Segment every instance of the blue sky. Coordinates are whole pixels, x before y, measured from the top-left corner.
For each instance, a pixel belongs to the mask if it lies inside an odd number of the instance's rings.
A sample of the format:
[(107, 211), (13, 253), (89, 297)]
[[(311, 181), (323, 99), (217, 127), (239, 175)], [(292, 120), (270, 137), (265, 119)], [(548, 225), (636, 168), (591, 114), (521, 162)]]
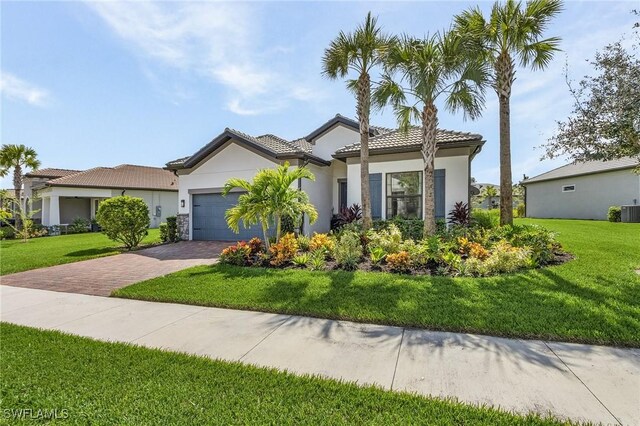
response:
[[(1, 2), (1, 78), (0, 142), (30, 145), (36, 149), (44, 167), (81, 169), (125, 163), (162, 166), (168, 160), (191, 154), (229, 126), (254, 135), (273, 133), (289, 139), (303, 136), (335, 114), (355, 116), (355, 101), (340, 82), (327, 80), (320, 75), (322, 51), (340, 30), (352, 30), (371, 9), (388, 32), (421, 35), (448, 27), (454, 14), (476, 4), (488, 11), (491, 2), (255, 2), (251, 3), (189, 2)], [(555, 131), (555, 121), (564, 119), (572, 108), (562, 70), (567, 60), (572, 76), (579, 77), (591, 71), (586, 61), (596, 50), (630, 32), (634, 20), (629, 11), (639, 4), (632, 2), (567, 2), (564, 12), (549, 29), (548, 34), (562, 37), (562, 50), (546, 72), (535, 72), (519, 69), (512, 99), (512, 140), (514, 181), (525, 173), (531, 176), (562, 164), (562, 160), (539, 162), (542, 151), (537, 148)], [(498, 120), (496, 95), (489, 90), (484, 115), (477, 121), (463, 121), (462, 115), (450, 115), (442, 108), (439, 127), (481, 133), (487, 141), (481, 154), (474, 161), (472, 173), (479, 181), (498, 182)], [(396, 124), (391, 109), (373, 114), (372, 123), (387, 126)], [(10, 179), (3, 179), (2, 187), (11, 186)]]

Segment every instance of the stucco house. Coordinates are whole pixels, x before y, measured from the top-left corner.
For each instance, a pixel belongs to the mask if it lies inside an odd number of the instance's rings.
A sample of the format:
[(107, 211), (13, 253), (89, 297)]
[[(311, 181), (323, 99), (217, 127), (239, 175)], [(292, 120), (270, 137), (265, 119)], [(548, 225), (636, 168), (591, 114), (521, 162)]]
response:
[[(227, 227), (224, 217), (225, 211), (236, 203), (239, 193), (221, 196), (222, 187), (228, 178), (235, 177), (251, 180), (259, 169), (271, 168), (288, 160), (292, 166), (306, 165), (316, 176), (315, 182), (303, 180), (297, 184), (307, 193), (319, 212), (318, 220), (311, 225), (305, 220), (302, 231), (306, 234), (329, 231), (331, 216), (342, 208), (360, 201), (359, 125), (357, 121), (338, 114), (302, 138), (287, 140), (271, 134), (253, 136), (228, 128), (193, 155), (167, 163), (166, 167), (178, 175), (179, 199), (178, 221), (182, 238), (200, 240), (238, 240), (262, 235), (258, 228), (240, 230), (236, 235)], [(382, 219), (400, 215), (406, 217), (423, 217), (421, 136), (419, 128), (412, 128), (407, 134), (396, 130), (372, 126), (370, 144), (370, 182), (373, 217)], [(457, 201), (470, 202), (470, 169), (473, 158), (481, 149), (484, 143), (481, 135), (439, 129), (437, 137), (438, 150), (435, 162), (436, 217), (443, 219)]]
[(525, 196), (526, 216), (537, 218), (564, 218), (606, 220), (609, 206), (634, 205), (640, 204), (640, 175), (634, 173), (634, 169), (639, 163), (637, 159), (629, 158), (624, 158), (619, 160), (605, 161), (597, 161), (569, 164), (527, 179), (522, 182), (525, 188)]
[(75, 218), (94, 219), (101, 200), (120, 195), (128, 195), (144, 199), (150, 211), (150, 227), (155, 228), (169, 216), (177, 215), (178, 197), (177, 177), (172, 173), (162, 168), (124, 164), (113, 167), (97, 167), (85, 171), (48, 168), (30, 172), (24, 176), (24, 199), (35, 210), (40, 210), (33, 217), (46, 226), (70, 224)]

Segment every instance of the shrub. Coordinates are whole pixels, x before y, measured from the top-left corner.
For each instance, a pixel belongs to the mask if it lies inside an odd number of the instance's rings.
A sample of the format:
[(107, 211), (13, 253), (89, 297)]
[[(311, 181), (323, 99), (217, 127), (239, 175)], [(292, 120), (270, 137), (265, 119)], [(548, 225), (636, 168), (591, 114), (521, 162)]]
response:
[(371, 250), (377, 247), (381, 247), (387, 253), (396, 253), (400, 250), (400, 246), (403, 241), (403, 237), (401, 231), (395, 224), (391, 223), (386, 228), (377, 231), (373, 230), (368, 231), (366, 236), (367, 238), (369, 250)]
[(170, 216), (166, 218), (167, 222), (166, 221), (167, 227), (167, 241), (172, 242), (176, 242), (180, 240), (177, 224), (177, 217), (175, 216)]
[(309, 243), (309, 248), (311, 251), (320, 250), (318, 249), (324, 250), (327, 252), (331, 252), (334, 248), (335, 243), (333, 239), (327, 234), (321, 233), (314, 233)]
[(8, 227), (4, 227), (0, 228), (0, 239), (14, 239), (15, 237), (15, 232), (12, 228)]
[(251, 248), (246, 242), (242, 241), (235, 245), (225, 248), (221, 253), (220, 258), (220, 262), (225, 264), (229, 264), (239, 266), (243, 266), (249, 263), (251, 252)]
[(505, 241), (501, 241), (494, 246), (489, 256), (484, 260), (476, 258), (470, 258), (465, 262), (464, 271), (466, 275), (485, 276), (501, 273), (508, 273), (515, 272), (524, 268), (531, 267), (530, 251), (528, 249), (515, 247)]
[(617, 206), (610, 206), (608, 210), (608, 221), (613, 222), (621, 222), (621, 207)]
[(449, 212), (448, 217), (448, 223), (453, 225), (468, 226), (470, 222), (470, 209), (468, 204), (463, 202), (456, 202), (453, 209)]
[(360, 235), (353, 232), (345, 232), (340, 237), (332, 252), (334, 258), (341, 269), (350, 270), (355, 270), (363, 255), (363, 248), (361, 242)]
[(289, 262), (295, 256), (298, 249), (297, 239), (293, 233), (288, 233), (281, 237), (279, 242), (271, 245), (269, 250), (270, 250), (271, 257), (270, 264), (274, 266), (281, 266)]
[(299, 235), (297, 238), (299, 249), (305, 252), (310, 251), (310, 238), (304, 235)]
[(254, 237), (247, 243), (250, 249), (251, 254), (253, 255), (257, 255), (263, 252), (264, 250), (264, 246), (262, 241), (260, 238)]
[(444, 265), (443, 271), (446, 271), (447, 274), (453, 274), (458, 271), (459, 271), (462, 263), (462, 259), (461, 256), (451, 251), (445, 251), (441, 256), (441, 260)]
[(396, 217), (389, 220), (375, 220), (372, 228), (377, 231), (386, 229), (391, 225), (395, 225), (400, 230), (403, 239), (408, 239), (419, 240), (423, 238), (424, 221), (420, 219), (407, 219)]
[(142, 198), (138, 198), (127, 196), (118, 196), (101, 201), (96, 217), (97, 221), (101, 227), (103, 233), (112, 240), (123, 243), (128, 250), (137, 247), (144, 237), (147, 235), (150, 221), (148, 207)]
[(471, 220), (472, 224), (485, 229), (491, 229), (499, 227), (499, 209), (488, 210), (478, 209), (473, 209), (471, 213)]
[(386, 260), (389, 267), (391, 271), (398, 272), (406, 272), (410, 270), (411, 265), (411, 261), (409, 253), (405, 251), (400, 251), (400, 252), (387, 255)]
[(513, 209), (513, 216), (516, 218), (521, 218), (525, 217), (525, 204), (521, 203), (517, 205), (515, 209)]
[(515, 247), (526, 248), (530, 251), (532, 261), (536, 264), (545, 264), (554, 259), (555, 252), (560, 251), (562, 246), (557, 242), (555, 233), (539, 226), (533, 225), (506, 225), (489, 232), (489, 238), (495, 241), (499, 241), (504, 240)]
[(316, 250), (309, 253), (309, 260), (307, 266), (312, 270), (320, 270), (324, 269), (326, 262), (325, 257), (326, 259), (326, 254), (324, 250)]
[(310, 254), (308, 253), (303, 253), (293, 257), (292, 261), (295, 266), (302, 267), (306, 266), (310, 259)]
[(332, 221), (332, 229), (338, 229), (345, 225), (355, 222), (362, 219), (362, 210), (360, 204), (355, 203), (349, 207), (342, 208), (335, 216)]
[(371, 250), (370, 251), (370, 258), (371, 262), (375, 265), (379, 265), (385, 258), (386, 257), (386, 253), (383, 248), (379, 247), (376, 247)]
[(164, 243), (168, 242), (168, 229), (167, 224), (163, 222), (164, 223), (160, 223), (159, 228), (160, 240)]
[(68, 232), (73, 233), (84, 233), (89, 232), (91, 224), (91, 222), (87, 219), (79, 217), (76, 217), (68, 228)]

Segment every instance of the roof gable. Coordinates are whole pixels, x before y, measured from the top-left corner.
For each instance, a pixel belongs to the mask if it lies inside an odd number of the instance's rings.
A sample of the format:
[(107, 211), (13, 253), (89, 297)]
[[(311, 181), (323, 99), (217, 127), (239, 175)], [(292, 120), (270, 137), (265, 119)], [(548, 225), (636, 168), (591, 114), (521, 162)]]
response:
[(525, 180), (521, 183), (526, 184), (577, 176), (601, 173), (625, 169), (630, 169), (640, 165), (640, 160), (630, 157), (623, 157), (625, 158), (607, 161), (593, 161), (578, 163), (572, 163), (553, 169), (549, 171)]

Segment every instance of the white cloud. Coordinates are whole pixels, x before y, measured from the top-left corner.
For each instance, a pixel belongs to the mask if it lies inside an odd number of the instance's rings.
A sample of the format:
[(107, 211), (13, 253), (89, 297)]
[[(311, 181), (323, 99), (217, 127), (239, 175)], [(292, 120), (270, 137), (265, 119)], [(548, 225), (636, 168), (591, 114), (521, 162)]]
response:
[[(272, 61), (274, 55), (280, 56), (289, 54), (293, 51), (285, 45), (263, 50), (256, 41), (261, 39), (258, 33), (260, 25), (248, 4), (209, 2), (202, 3), (190, 2), (181, 3), (113, 2), (88, 2), (88, 6), (98, 14), (115, 34), (128, 43), (133, 51), (148, 60), (209, 78), (227, 89), (227, 109), (239, 115), (255, 115), (287, 107), (287, 100), (308, 100), (310, 96), (302, 96), (302, 86), (293, 86), (291, 78)], [(314, 91), (309, 88), (303, 88), (310, 93)]]
[(50, 95), (48, 91), (36, 86), (31, 83), (21, 79), (14, 75), (0, 70), (0, 91), (2, 95), (8, 99), (19, 100), (35, 106), (45, 106), (50, 99)]

